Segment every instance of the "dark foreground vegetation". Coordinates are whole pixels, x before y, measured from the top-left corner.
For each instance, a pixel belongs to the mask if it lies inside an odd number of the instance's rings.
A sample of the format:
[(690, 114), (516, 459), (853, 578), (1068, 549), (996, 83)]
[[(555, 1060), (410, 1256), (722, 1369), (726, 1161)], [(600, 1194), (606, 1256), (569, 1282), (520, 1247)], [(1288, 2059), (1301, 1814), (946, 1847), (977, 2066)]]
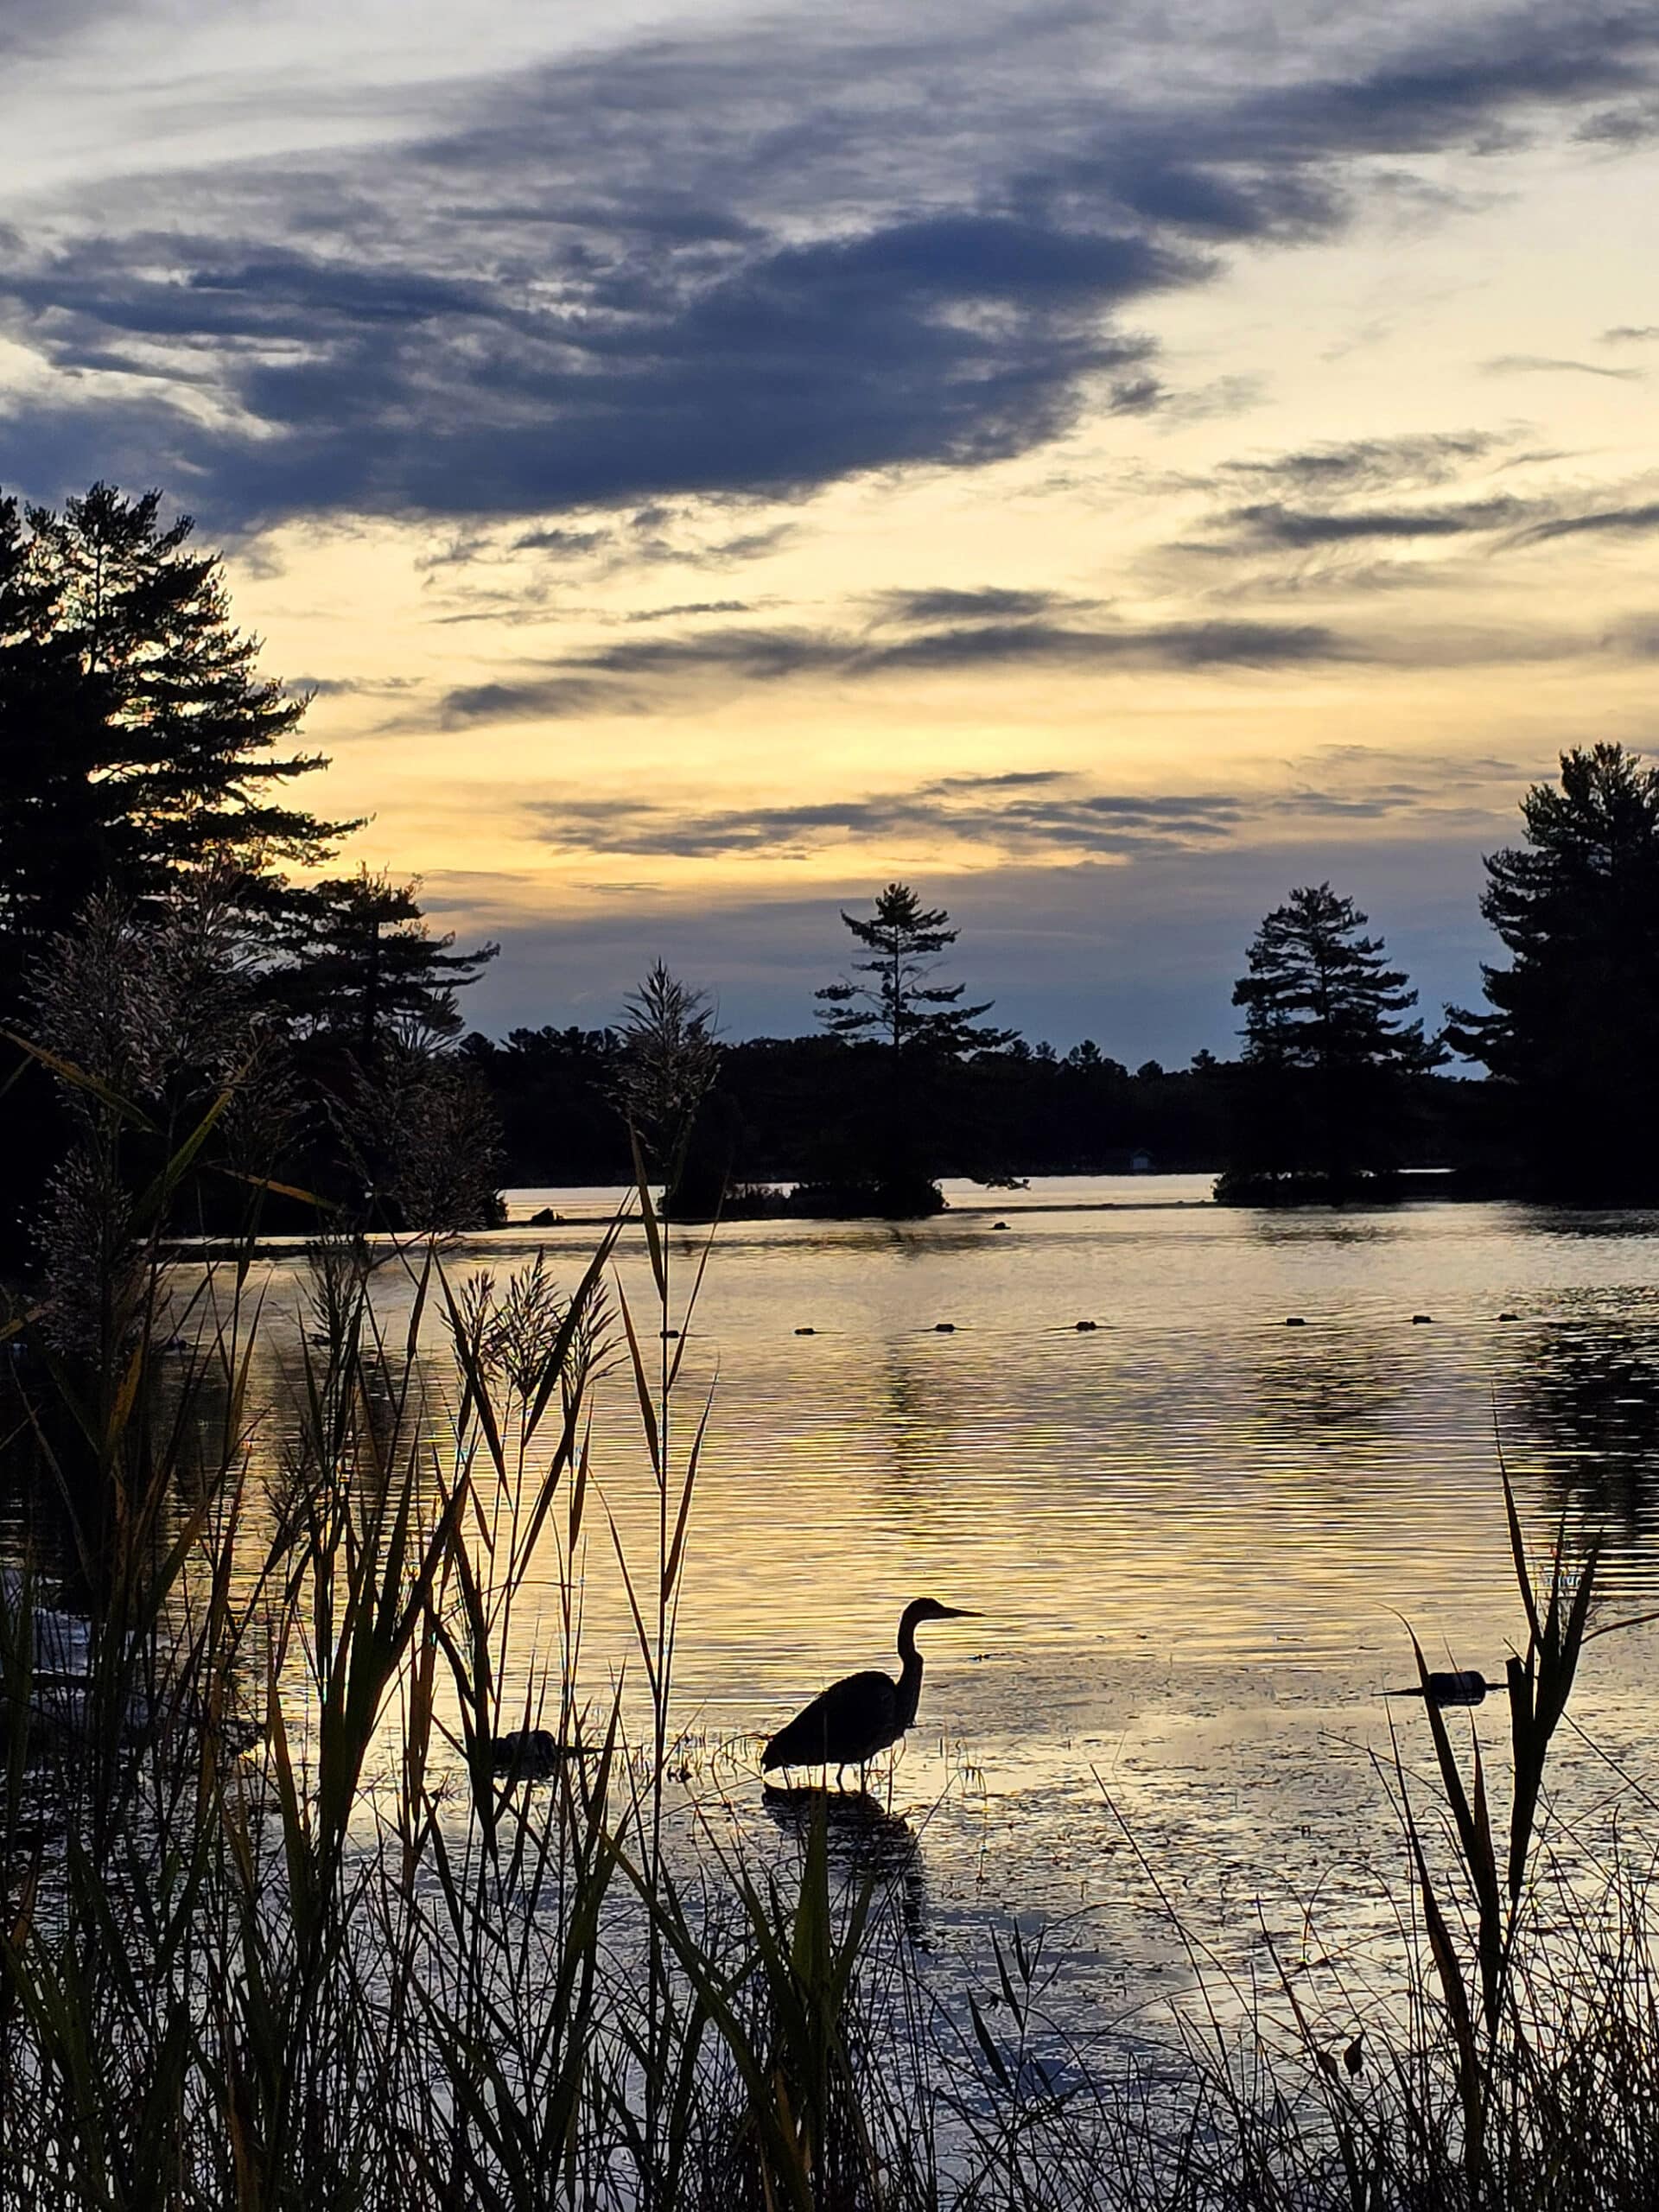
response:
[[(1042, 1941), (993, 1923), (965, 2010), (942, 2003), (899, 1909), (909, 1830), (889, 1815), (849, 1826), (849, 1800), (804, 1797), (781, 1864), (753, 1865), (703, 1829), (687, 1866), (673, 1656), (706, 1409), (681, 1404), (679, 1369), (702, 1270), (676, 1252), (643, 1194), (575, 1285), (557, 1292), (538, 1265), (505, 1282), (448, 1278), (429, 1245), (393, 1256), (415, 1318), (385, 1332), (367, 1252), (350, 1239), (315, 1248), (306, 1362), (276, 1409), (291, 1444), (274, 1491), (248, 1474), (257, 1318), (236, 1263), (170, 1280), (153, 1247), (73, 1358), (27, 1325), (4, 1386), (9, 1569), (0, 1585), (0, 2202), (50, 2208), (767, 2207), (1243, 2208), (1494, 2208), (1513, 2212), (1649, 2205), (1659, 2190), (1659, 1981), (1647, 1857), (1559, 1869), (1543, 1825), (1545, 1765), (1594, 1616), (1594, 1552), (1535, 1573), (1510, 1512), (1528, 1640), (1509, 1670), (1510, 1774), (1498, 1784), (1429, 1700), (1430, 1775), (1392, 1776), (1408, 1881), (1392, 1963), (1309, 1983), (1294, 1961), (1246, 1993), (1208, 1971), (1194, 1931), (1195, 1993), (1144, 2017), (1133, 2043), (1068, 2044), (1045, 2019)], [(594, 1514), (591, 1386), (614, 1363), (632, 1376), (643, 1539), (621, 1548), (637, 1632), (637, 1699), (619, 1705), (582, 1653), (577, 1560)], [(442, 1322), (453, 1349), (452, 1441), (435, 1453), (431, 1369), (415, 1351), (423, 1315)], [(658, 1302), (632, 1313), (607, 1281), (614, 1237), (645, 1238)], [(550, 1643), (532, 1653), (520, 1630), (532, 1582), (563, 1594)]]

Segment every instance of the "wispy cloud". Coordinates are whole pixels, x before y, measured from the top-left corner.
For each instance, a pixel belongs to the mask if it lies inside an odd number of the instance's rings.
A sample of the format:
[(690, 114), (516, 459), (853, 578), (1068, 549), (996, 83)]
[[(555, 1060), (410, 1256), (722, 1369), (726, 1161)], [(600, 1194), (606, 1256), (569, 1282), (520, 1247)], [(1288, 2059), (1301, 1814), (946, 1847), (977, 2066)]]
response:
[(1494, 375), (1542, 373), (1569, 373), (1622, 381), (1643, 380), (1647, 372), (1636, 367), (1620, 366), (1570, 358), (1522, 353), (1510, 353), (1488, 358), (1479, 365), (1484, 372)]
[(1273, 455), (1242, 458), (1224, 465), (1220, 474), (1244, 479), (1268, 479), (1304, 497), (1340, 495), (1440, 486), (1500, 448), (1504, 442), (1500, 434), (1489, 430), (1462, 429), (1350, 441), (1301, 448)]
[(1354, 823), (1377, 824), (1428, 817), (1440, 829), (1491, 821), (1490, 775), (1483, 769), (1435, 772), (1355, 749), (1346, 757), (1326, 754), (1316, 779), (1304, 772), (1277, 790), (1152, 793), (1103, 790), (1074, 772), (1051, 769), (991, 776), (957, 775), (888, 791), (834, 799), (729, 806), (701, 804), (691, 791), (651, 800), (596, 798), (575, 790), (531, 801), (527, 810), (544, 842), (563, 852), (690, 861), (747, 855), (798, 861), (838, 848), (908, 849), (936, 858), (939, 849), (964, 845), (1012, 860), (1056, 865), (1215, 846), (1268, 824)]
[(1294, 506), (1277, 501), (1252, 503), (1231, 508), (1220, 518), (1218, 526), (1257, 543), (1295, 550), (1378, 539), (1445, 538), (1485, 533), (1512, 526), (1535, 510), (1533, 503), (1512, 496), (1498, 496), (1437, 506), (1382, 508), (1360, 506), (1324, 510)]
[[(1224, 668), (1273, 668), (1341, 660), (1352, 653), (1346, 641), (1324, 626), (1225, 619), (1089, 626), (1039, 618), (1009, 621), (980, 620), (915, 628), (895, 635), (883, 624), (862, 632), (783, 626), (722, 626), (661, 636), (626, 639), (506, 678), (449, 690), (435, 709), (442, 726), (639, 710), (670, 686), (683, 699), (697, 683), (745, 686), (810, 677), (855, 683), (929, 673), (1119, 667), (1193, 672)], [(899, 605), (922, 607), (976, 594), (923, 593), (890, 594), (887, 620)], [(1034, 604), (1048, 604), (1050, 594), (1032, 594)]]
[(1185, 845), (1224, 836), (1244, 818), (1238, 800), (1222, 794), (1141, 795), (1088, 791), (1058, 772), (1032, 772), (1015, 777), (955, 777), (897, 792), (831, 801), (733, 808), (591, 799), (575, 793), (531, 805), (545, 842), (562, 849), (622, 855), (697, 859), (757, 852), (795, 859), (830, 846), (963, 841), (1012, 854), (1121, 855), (1153, 844)]
[(1557, 517), (1531, 525), (1517, 533), (1516, 543), (1533, 543), (1588, 535), (1637, 536), (1659, 530), (1659, 499)]

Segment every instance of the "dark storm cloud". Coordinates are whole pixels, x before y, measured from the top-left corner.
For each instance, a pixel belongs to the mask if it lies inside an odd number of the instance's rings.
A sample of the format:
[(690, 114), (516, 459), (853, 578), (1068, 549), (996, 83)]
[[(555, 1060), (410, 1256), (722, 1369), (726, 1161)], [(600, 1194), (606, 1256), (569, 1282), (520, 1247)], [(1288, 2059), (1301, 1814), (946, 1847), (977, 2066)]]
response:
[(1659, 134), (1659, 102), (1649, 99), (1600, 111), (1585, 118), (1574, 134), (1580, 141), (1622, 149), (1651, 143)]
[(18, 60), (61, 46), (72, 38), (78, 37), (101, 17), (118, 14), (116, 0), (4, 0), (3, 32), (8, 55), (14, 66)]
[[(1067, 429), (1087, 404), (1163, 405), (1147, 342), (1122, 318), (1158, 289), (1205, 282), (1226, 245), (1332, 235), (1347, 219), (1353, 159), (1483, 149), (1544, 118), (1640, 103), (1652, 87), (1656, 21), (1647, 7), (1498, 8), (1415, 36), (1354, 19), (1348, 65), (1299, 84), (1250, 82), (1253, 57), (1235, 41), (1224, 72), (1203, 53), (1103, 52), (1100, 21), (1073, 11), (995, 13), (951, 29), (841, 16), (717, 29), (465, 87), (469, 111), (423, 141), (193, 174), (127, 180), (101, 214), (67, 202), (44, 246), (12, 246), (0, 259), (0, 329), (62, 372), (56, 387), (0, 423), (0, 477), (51, 497), (92, 473), (180, 482), (220, 530), (311, 509), (537, 517), (549, 534), (563, 511), (669, 497), (792, 494), (870, 468), (970, 465), (1024, 451)], [(214, 208), (212, 235), (180, 227), (182, 205)], [(593, 552), (549, 536), (550, 554)]]
[[(151, 430), (174, 467), (215, 485), (220, 501), (256, 518), (310, 506), (484, 513), (561, 509), (662, 493), (792, 493), (871, 466), (984, 461), (1022, 450), (1070, 423), (1088, 378), (1141, 359), (1146, 345), (1110, 327), (1111, 309), (1195, 272), (1175, 252), (1148, 239), (974, 212), (874, 226), (851, 238), (761, 249), (693, 270), (621, 263), (595, 270), (569, 241), (538, 275), (543, 296), (525, 306), (518, 288), (296, 251), (248, 259), (206, 238), (99, 243), (0, 276), (11, 328), (83, 384), (118, 339), (156, 346), (196, 381), (206, 353), (230, 400), (264, 433), (251, 440), (162, 406)], [(34, 474), (29, 442), (76, 428), (96, 448), (99, 423), (89, 408), (59, 404), (0, 430), (0, 470)]]

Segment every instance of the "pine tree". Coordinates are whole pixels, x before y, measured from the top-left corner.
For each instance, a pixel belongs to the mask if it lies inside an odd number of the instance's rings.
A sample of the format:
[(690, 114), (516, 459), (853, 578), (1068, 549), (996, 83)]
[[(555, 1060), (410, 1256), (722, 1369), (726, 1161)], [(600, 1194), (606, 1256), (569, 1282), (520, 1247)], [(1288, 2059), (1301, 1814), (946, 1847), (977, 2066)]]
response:
[(1403, 972), (1388, 968), (1383, 940), (1362, 935), (1367, 918), (1326, 883), (1294, 889), (1287, 903), (1265, 917), (1248, 951), (1249, 974), (1236, 984), (1232, 1001), (1245, 1012), (1243, 1170), (1272, 1177), (1319, 1175), (1336, 1195), (1357, 1175), (1392, 1165), (1394, 1127), (1402, 1111), (1401, 1077), (1431, 1068), (1443, 1053), (1424, 1039), (1421, 1023), (1400, 1019), (1417, 1001)]
[(91, 894), (105, 887), (139, 904), (160, 893), (179, 868), (231, 862), (244, 878), (246, 906), (257, 916), (284, 904), (283, 864), (316, 865), (354, 823), (322, 821), (291, 803), (287, 787), (327, 765), (321, 757), (286, 748), (307, 705), (257, 672), (258, 641), (233, 628), (219, 556), (192, 551), (189, 517), (162, 526), (157, 492), (131, 499), (100, 483), (58, 511), (0, 502), (0, 915), (9, 961), (0, 987), (13, 1003), (27, 966), (54, 934), (67, 927)]
[(819, 1017), (834, 1037), (881, 1046), (887, 1079), (870, 1087), (862, 1100), (861, 1126), (848, 1133), (856, 1150), (838, 1180), (847, 1186), (839, 1202), (895, 1216), (933, 1211), (944, 1203), (934, 1180), (940, 1155), (942, 1079), (948, 1068), (970, 1052), (995, 1051), (1012, 1036), (979, 1021), (992, 1002), (963, 1005), (966, 985), (938, 983), (938, 957), (958, 936), (944, 909), (923, 909), (911, 887), (893, 882), (879, 895), (868, 921), (842, 911), (842, 921), (870, 957), (853, 963), (854, 977), (818, 989)]
[(448, 1042), (459, 1034), (462, 1023), (454, 993), (474, 981), (500, 949), (494, 942), (457, 953), (454, 931), (434, 937), (417, 902), (418, 881), (399, 882), (361, 866), (353, 877), (321, 880), (294, 894), (292, 915), (282, 933), (289, 958), (270, 974), (267, 989), (303, 1035), (332, 1039), (367, 1063), (393, 1031), (431, 1043)]
[(922, 910), (911, 887), (893, 882), (878, 897), (869, 921), (842, 912), (842, 919), (858, 942), (875, 957), (853, 963), (855, 973), (874, 978), (871, 982), (842, 982), (820, 988), (814, 995), (827, 1008), (818, 1017), (835, 1035), (846, 1039), (880, 1038), (896, 1056), (908, 1052), (957, 1056), (975, 1049), (991, 1050), (1006, 1042), (1009, 1033), (977, 1023), (992, 1001), (963, 1007), (965, 985), (941, 986), (929, 982), (939, 964), (936, 957), (959, 936), (944, 910)]
[(1528, 844), (1489, 855), (1480, 909), (1512, 957), (1510, 966), (1483, 965), (1486, 1012), (1452, 1011), (1448, 1039), (1457, 1050), (1484, 1064), (1509, 1095), (1516, 1136), (1533, 1187), (1573, 1195), (1622, 1196), (1650, 1192), (1659, 1181), (1650, 1161), (1656, 1112), (1659, 1110), (1659, 768), (1615, 743), (1562, 753), (1559, 785), (1534, 785), (1521, 803)]

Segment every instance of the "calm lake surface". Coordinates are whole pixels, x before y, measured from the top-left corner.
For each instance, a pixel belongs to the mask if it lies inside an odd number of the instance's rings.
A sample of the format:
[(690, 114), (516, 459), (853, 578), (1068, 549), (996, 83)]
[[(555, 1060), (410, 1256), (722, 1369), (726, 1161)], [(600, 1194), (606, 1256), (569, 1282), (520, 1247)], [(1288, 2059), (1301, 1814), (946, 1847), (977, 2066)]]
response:
[[(1659, 1604), (1659, 1215), (1554, 1212), (1426, 1201), (1382, 1212), (1263, 1214), (1212, 1206), (1205, 1178), (1040, 1182), (1017, 1192), (947, 1186), (952, 1210), (924, 1224), (734, 1224), (720, 1230), (683, 1363), (683, 1434), (714, 1389), (678, 1643), (677, 1719), (690, 1738), (687, 1789), (700, 1815), (760, 1853), (792, 1847), (762, 1805), (757, 1743), (830, 1678), (887, 1661), (903, 1603), (928, 1593), (983, 1616), (928, 1630), (920, 1720), (883, 1793), (920, 1838), (905, 1897), (912, 1931), (944, 1958), (982, 1956), (986, 1917), (1001, 1910), (1049, 1923), (1071, 2013), (1129, 2018), (1152, 1980), (1184, 1971), (1154, 1896), (1162, 1883), (1235, 1967), (1255, 1961), (1267, 1927), (1292, 1954), (1331, 1958), (1391, 1921), (1387, 1893), (1403, 1894), (1401, 1840), (1376, 1764), (1395, 1724), (1408, 1770), (1430, 1756), (1420, 1706), (1381, 1694), (1413, 1679), (1408, 1619), (1433, 1664), (1501, 1669), (1522, 1630), (1503, 1517), (1497, 1437), (1541, 1558), (1562, 1516), (1606, 1537), (1605, 1618)], [(1659, 1789), (1650, 1711), (1655, 1631), (1642, 1628), (1589, 1646), (1572, 1716), (1594, 1744), (1565, 1734), (1556, 1782), (1587, 1851), (1615, 1784), (1602, 1752)], [(508, 1273), (541, 1250), (566, 1288), (577, 1281), (613, 1193), (513, 1192), (514, 1224), (550, 1204), (566, 1224), (472, 1239), (445, 1262), (452, 1274)], [(620, 1370), (601, 1386), (595, 1477), (630, 1542), (649, 1520), (632, 1385)], [(626, 1615), (602, 1521), (594, 1522), (584, 1571), (585, 1668), (599, 1691), (630, 1654)], [(282, 1256), (267, 1264), (267, 1317), (296, 1350), (302, 1268)], [(644, 1331), (659, 1326), (637, 1228), (618, 1268)], [(1497, 1698), (1477, 1718), (1507, 1802), (1507, 1706)], [(676, 1294), (690, 1286), (698, 1239), (674, 1236)], [(556, 1649), (556, 1589), (543, 1592), (543, 1649)], [(385, 1269), (388, 1319), (408, 1295)]]

